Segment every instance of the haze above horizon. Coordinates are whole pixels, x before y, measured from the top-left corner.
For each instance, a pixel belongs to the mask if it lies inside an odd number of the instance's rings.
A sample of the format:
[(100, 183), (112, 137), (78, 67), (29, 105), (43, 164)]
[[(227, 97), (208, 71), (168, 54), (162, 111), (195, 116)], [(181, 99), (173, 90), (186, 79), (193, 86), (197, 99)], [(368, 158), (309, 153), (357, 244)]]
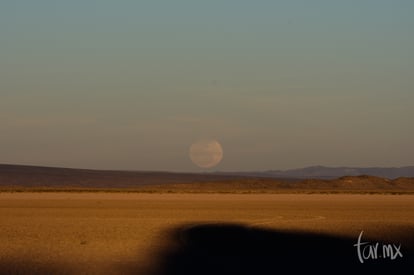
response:
[(26, 1), (1, 1), (0, 6), (0, 163), (104, 169), (187, 171), (200, 171), (188, 157), (189, 146), (196, 140), (206, 138), (217, 139), (223, 147), (224, 158), (214, 170), (229, 171), (281, 170), (315, 165), (359, 167), (398, 167), (414, 165), (414, 107), (414, 34), (414, 1), (392, 1), (263, 1), (82, 1)]

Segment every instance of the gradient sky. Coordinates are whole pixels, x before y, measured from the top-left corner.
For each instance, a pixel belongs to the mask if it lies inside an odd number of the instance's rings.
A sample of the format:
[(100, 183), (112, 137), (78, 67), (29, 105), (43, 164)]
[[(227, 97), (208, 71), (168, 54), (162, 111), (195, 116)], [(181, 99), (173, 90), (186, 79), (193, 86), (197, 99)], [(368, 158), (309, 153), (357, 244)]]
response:
[(402, 166), (414, 164), (414, 0), (283, 1), (213, 1), (177, 1), (35, 0), (2, 0), (0, 4), (0, 163), (10, 163), (108, 169), (199, 171), (187, 157), (190, 144), (200, 138), (215, 138), (221, 142), (224, 150), (224, 159), (215, 170), (258, 170), (294, 168), (311, 165), (348, 166)]

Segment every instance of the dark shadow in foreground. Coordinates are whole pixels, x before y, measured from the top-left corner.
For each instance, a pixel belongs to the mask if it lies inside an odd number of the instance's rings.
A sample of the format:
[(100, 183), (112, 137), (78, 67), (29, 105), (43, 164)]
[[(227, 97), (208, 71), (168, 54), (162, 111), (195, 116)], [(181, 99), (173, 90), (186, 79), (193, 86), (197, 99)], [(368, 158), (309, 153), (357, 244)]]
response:
[[(195, 225), (177, 229), (172, 232), (172, 245), (165, 251), (161, 252), (155, 269), (147, 273), (162, 275), (207, 274), (280, 274), (288, 272), (292, 274), (305, 272), (312, 274), (364, 273), (369, 274), (399, 274), (404, 270), (414, 266), (413, 227), (401, 231), (394, 241), (401, 240), (401, 248), (402, 258), (399, 254), (394, 261), (383, 256), (383, 242), (368, 240), (364, 238), (362, 242), (370, 241), (372, 246), (379, 242), (377, 259), (366, 259), (362, 265), (359, 260), (356, 244), (358, 236), (353, 239), (324, 234), (299, 232), (270, 230), (231, 224), (213, 224), (209, 225)], [(368, 243), (360, 246), (360, 250), (367, 256), (369, 252)], [(395, 248), (392, 253), (398, 253)]]
[[(112, 274), (169, 275), (192, 275), (253, 274), (257, 275), (270, 274), (321, 274), (411, 274), (414, 266), (414, 227), (387, 229), (388, 235), (380, 240), (370, 240), (364, 236), (361, 241), (361, 252), (367, 257), (378, 241), (377, 253), (360, 263), (356, 245), (358, 237), (350, 238), (318, 233), (267, 229), (236, 224), (198, 224), (174, 228), (169, 233), (167, 242), (160, 251), (156, 252), (154, 260), (149, 268), (143, 272), (143, 267), (138, 264), (127, 262), (115, 264)], [(65, 263), (56, 263), (52, 264), (23, 258), (11, 260), (0, 258), (0, 274), (70, 274), (89, 273), (79, 271), (76, 266)], [(401, 255), (397, 254), (397, 250), (393, 245), (392, 255), (397, 257), (393, 260), (384, 257), (383, 244), (401, 245), (400, 250)]]

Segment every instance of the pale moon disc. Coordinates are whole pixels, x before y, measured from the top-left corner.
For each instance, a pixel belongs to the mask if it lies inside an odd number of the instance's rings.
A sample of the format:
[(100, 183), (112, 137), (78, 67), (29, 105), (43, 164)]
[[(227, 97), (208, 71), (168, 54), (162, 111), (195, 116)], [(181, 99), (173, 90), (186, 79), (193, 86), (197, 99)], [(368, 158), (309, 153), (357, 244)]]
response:
[(189, 155), (192, 162), (201, 168), (211, 168), (217, 165), (222, 160), (223, 156), (223, 150), (221, 144), (217, 140), (211, 139), (204, 139), (194, 142), (190, 147)]

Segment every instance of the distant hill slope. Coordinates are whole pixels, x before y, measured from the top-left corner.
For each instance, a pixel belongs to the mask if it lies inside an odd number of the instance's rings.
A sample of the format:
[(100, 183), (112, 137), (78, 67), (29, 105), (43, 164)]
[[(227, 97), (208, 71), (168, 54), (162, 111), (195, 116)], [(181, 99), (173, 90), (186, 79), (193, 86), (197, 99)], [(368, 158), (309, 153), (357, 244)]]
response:
[(207, 174), (159, 172), (131, 171), (119, 171), (99, 170), (77, 169), (16, 165), (0, 164), (0, 186), (21, 186), (34, 187), (38, 186), (55, 187), (63, 186), (68, 187), (112, 187), (116, 188), (133, 187), (144, 185), (179, 183), (184, 183), (220, 181), (233, 180), (241, 178), (243, 176)]
[[(391, 179), (367, 175), (353, 176), (345, 176), (337, 178), (319, 178), (312, 176), (308, 178), (296, 179), (288, 178), (286, 174), (273, 174), (269, 177), (259, 173), (252, 175), (248, 173), (237, 174), (209, 173), (182, 173), (160, 172), (126, 171), (92, 170), (15, 165), (0, 164), (0, 190), (77, 190), (116, 189), (120, 191), (124, 188), (147, 192), (188, 192), (192, 193), (203, 192), (247, 193), (256, 192), (266, 193), (271, 192), (294, 192), (298, 191), (313, 192), (383, 192), (414, 193), (414, 178), (406, 177)], [(311, 168), (307, 173), (293, 173), (299, 178), (299, 175), (316, 175)], [(284, 177), (275, 178), (275, 175), (283, 175)]]
[(377, 167), (367, 168), (343, 167), (334, 167), (316, 166), (306, 167), (306, 168), (286, 170), (273, 170), (261, 172), (232, 173), (238, 175), (243, 175), (280, 178), (286, 178), (307, 179), (311, 178), (316, 179), (330, 179), (337, 178), (345, 176), (354, 176), (367, 175), (386, 178), (391, 179), (395, 179), (401, 177), (414, 177), (414, 166), (403, 167), (397, 168), (381, 168)]

